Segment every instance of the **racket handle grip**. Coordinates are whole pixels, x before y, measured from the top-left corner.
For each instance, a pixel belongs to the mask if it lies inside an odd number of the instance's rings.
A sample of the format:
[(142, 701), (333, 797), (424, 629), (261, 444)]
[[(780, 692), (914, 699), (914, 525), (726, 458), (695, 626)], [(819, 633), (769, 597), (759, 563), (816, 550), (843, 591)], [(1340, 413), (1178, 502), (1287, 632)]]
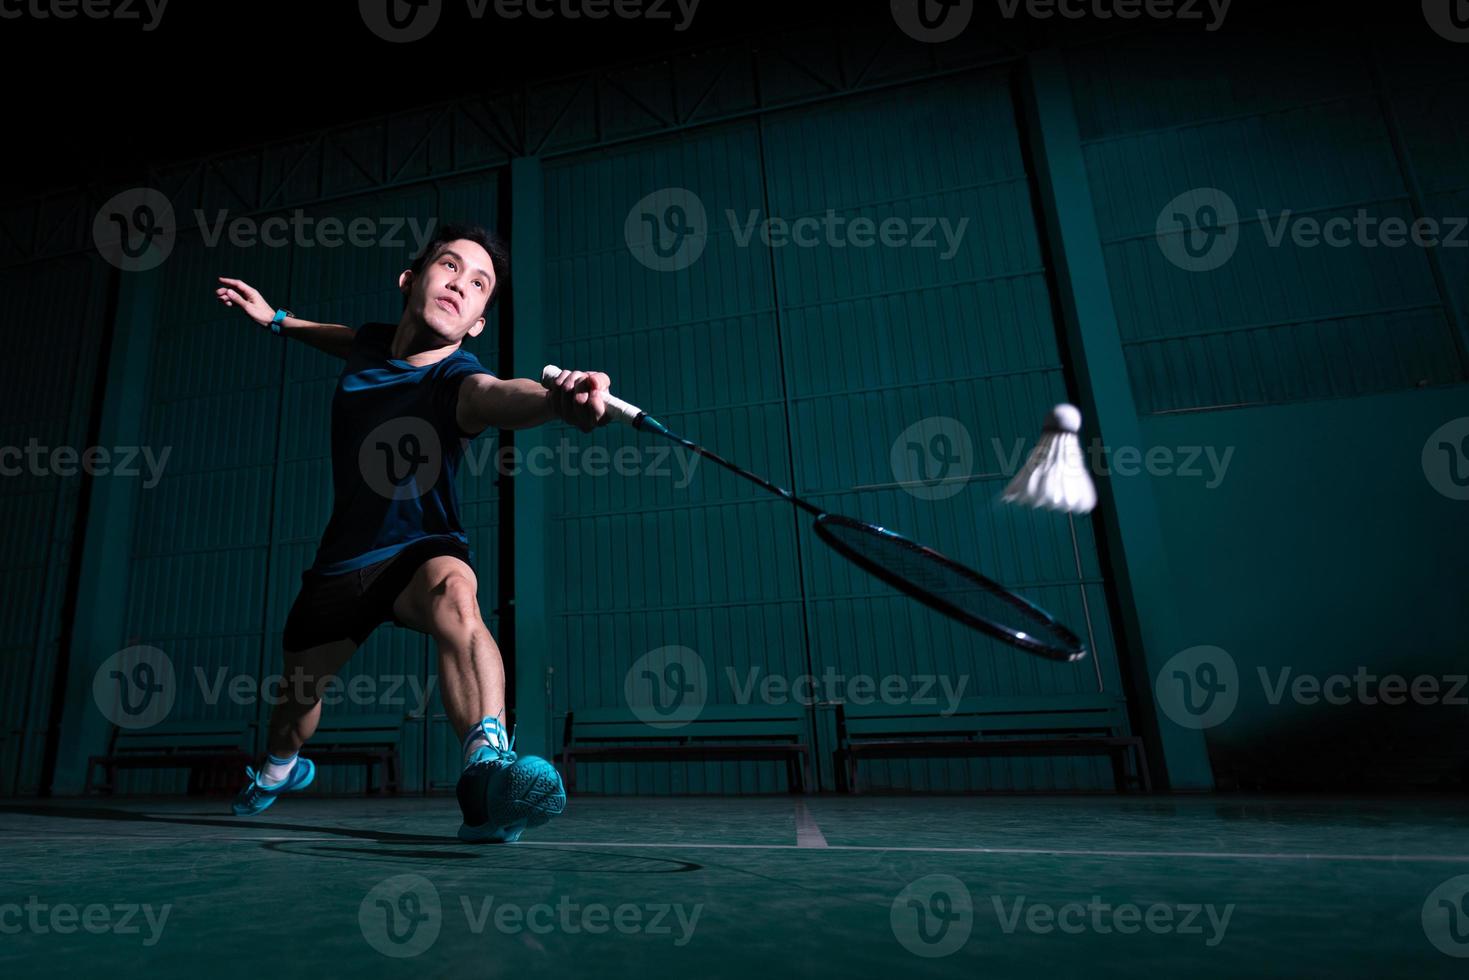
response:
[[(603, 394), (607, 417), (615, 421), (631, 424), (635, 424), (638, 418), (644, 414), (642, 410), (627, 402), (608, 393)], [(548, 364), (543, 369), (540, 381), (543, 386), (548, 389), (562, 373), (562, 369), (554, 365)]]

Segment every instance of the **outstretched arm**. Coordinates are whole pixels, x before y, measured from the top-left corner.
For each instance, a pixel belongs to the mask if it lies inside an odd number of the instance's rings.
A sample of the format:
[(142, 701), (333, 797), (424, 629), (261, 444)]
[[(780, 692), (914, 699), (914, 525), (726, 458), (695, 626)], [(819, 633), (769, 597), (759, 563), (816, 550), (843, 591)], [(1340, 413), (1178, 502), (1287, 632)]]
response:
[[(281, 322), (281, 335), (299, 340), (316, 349), (331, 355), (347, 359), (356, 333), (352, 328), (339, 324), (320, 323), (289, 315)], [(259, 291), (239, 279), (219, 277), (220, 286), (216, 290), (216, 296), (227, 307), (237, 306), (260, 327), (268, 326), (275, 314), (275, 308), (265, 301)]]
[(559, 418), (587, 432), (607, 422), (604, 394), (611, 389), (609, 376), (599, 372), (565, 371), (549, 389), (530, 379), (499, 379), (486, 374), (468, 375), (460, 387), (457, 405), (457, 421), (464, 432), (477, 433), (487, 428), (520, 429), (532, 427)]

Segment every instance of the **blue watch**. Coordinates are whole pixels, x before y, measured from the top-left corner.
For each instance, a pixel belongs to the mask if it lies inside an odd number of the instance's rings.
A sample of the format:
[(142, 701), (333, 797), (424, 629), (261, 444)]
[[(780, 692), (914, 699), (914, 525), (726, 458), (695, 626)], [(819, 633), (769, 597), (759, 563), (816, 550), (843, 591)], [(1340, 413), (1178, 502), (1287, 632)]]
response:
[(275, 315), (269, 325), (271, 332), (279, 337), (280, 334), (280, 327), (285, 318), (291, 316), (295, 316), (293, 312), (284, 308), (276, 309)]

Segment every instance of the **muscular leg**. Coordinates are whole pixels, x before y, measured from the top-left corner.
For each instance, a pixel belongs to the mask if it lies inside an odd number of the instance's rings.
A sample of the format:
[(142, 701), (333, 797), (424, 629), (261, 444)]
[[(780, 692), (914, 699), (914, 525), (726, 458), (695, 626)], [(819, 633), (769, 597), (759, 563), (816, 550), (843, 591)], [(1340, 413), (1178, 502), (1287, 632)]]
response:
[(438, 556), (425, 561), (396, 600), (392, 609), (400, 621), (435, 638), (438, 649), (440, 685), (446, 713), (457, 735), (462, 738), (485, 717), (497, 717), (504, 721), (505, 697), (504, 669), (500, 651), (481, 617), (477, 599), (477, 580), (471, 567), (453, 556)]
[(267, 747), (270, 754), (282, 758), (295, 755), (316, 730), (321, 716), (321, 689), (325, 682), (339, 672), (358, 648), (351, 639), (342, 639), (303, 650), (285, 653), (281, 699), (273, 708), (268, 727)]

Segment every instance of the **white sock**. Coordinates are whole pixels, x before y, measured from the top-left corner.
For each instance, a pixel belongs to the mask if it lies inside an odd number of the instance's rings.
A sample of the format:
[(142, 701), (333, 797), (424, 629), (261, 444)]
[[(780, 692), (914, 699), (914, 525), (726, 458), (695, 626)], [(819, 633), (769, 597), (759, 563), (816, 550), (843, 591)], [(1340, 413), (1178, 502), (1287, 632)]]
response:
[(289, 757), (284, 759), (268, 754), (266, 763), (259, 772), (259, 781), (261, 785), (275, 785), (285, 780), (293, 770), (298, 757), (298, 753), (292, 753)]

